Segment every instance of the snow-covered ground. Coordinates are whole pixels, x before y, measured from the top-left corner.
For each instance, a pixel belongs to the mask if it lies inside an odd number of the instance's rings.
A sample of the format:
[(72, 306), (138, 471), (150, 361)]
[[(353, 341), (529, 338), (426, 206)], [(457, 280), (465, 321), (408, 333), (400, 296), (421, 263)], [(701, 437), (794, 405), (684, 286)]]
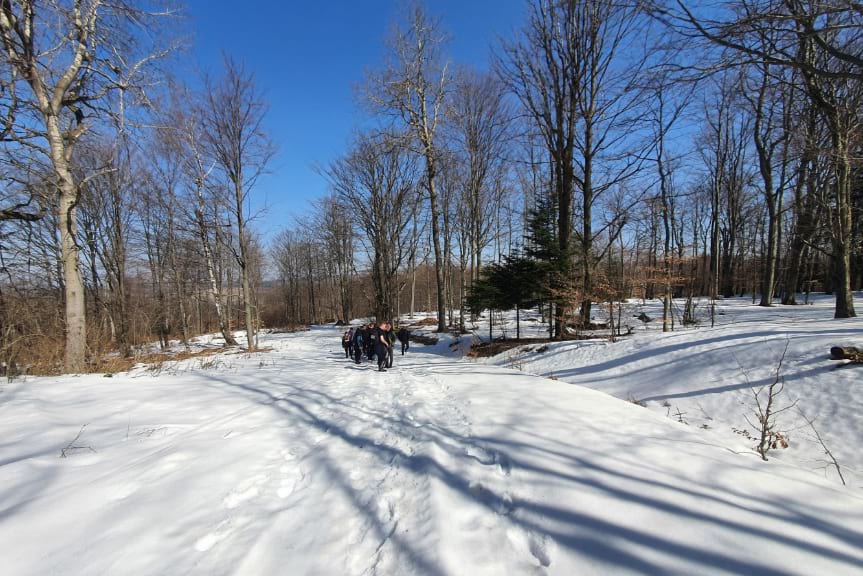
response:
[[(847, 366), (828, 359), (831, 346), (863, 346), (863, 318), (832, 320), (833, 299), (819, 296), (808, 306), (763, 308), (752, 304), (751, 299), (734, 299), (718, 302), (716, 326), (711, 329), (706, 304), (701, 307), (701, 326), (661, 333), (661, 303), (631, 303), (623, 319), (636, 329), (634, 335), (613, 343), (603, 340), (552, 343), (541, 353), (537, 345), (512, 349), (488, 361), (493, 364), (513, 367), (596, 389), (625, 400), (637, 402), (672, 419), (705, 431), (704, 438), (714, 437), (726, 445), (738, 436), (741, 450), (750, 449), (756, 444), (746, 436), (755, 435), (757, 423), (755, 393), (776, 380), (777, 368), (785, 390), (777, 397), (774, 409), (789, 408), (776, 417), (776, 428), (789, 440), (789, 449), (772, 451), (767, 457), (786, 460), (840, 482), (838, 473), (803, 416), (813, 421), (816, 430), (841, 467), (847, 485), (863, 489), (863, 366)], [(644, 325), (633, 317), (645, 311), (654, 320)], [(505, 323), (509, 337), (515, 334), (511, 314)], [(762, 405), (767, 400), (766, 388), (758, 396)], [(863, 300), (857, 299), (856, 306), (863, 311)], [(485, 334), (481, 325), (478, 334)]]
[[(853, 460), (860, 441), (860, 404), (851, 404), (859, 367), (827, 372), (824, 343), (839, 336), (860, 339), (860, 322), (827, 323), (803, 315), (783, 320), (744, 312), (742, 322), (727, 322), (718, 329), (642, 335), (614, 345), (581, 342), (554, 345), (545, 353), (528, 352), (520, 370), (457, 358), (447, 337), (433, 347), (414, 346), (387, 374), (344, 360), (335, 328), (266, 336), (261, 343), (274, 351), (252, 355), (227, 353), (125, 374), (35, 378), (3, 384), (0, 399), (0, 569), (3, 575), (91, 574), (393, 574), (471, 575), (530, 574), (863, 574), (863, 492), (780, 458), (764, 463), (751, 452), (751, 443), (716, 423), (724, 400), (707, 404), (711, 388), (718, 398), (740, 387), (738, 360), (753, 384), (767, 377), (788, 335), (789, 388), (811, 388), (801, 405), (827, 435), (826, 413), (843, 420), (850, 446), (830, 446), (842, 459)], [(664, 414), (570, 382), (576, 381), (656, 405), (665, 397), (692, 419), (687, 427)], [(689, 402), (698, 401), (715, 420), (708, 430), (701, 429)], [(554, 371), (558, 381), (529, 374), (527, 370)], [(829, 378), (817, 394), (820, 374)]]

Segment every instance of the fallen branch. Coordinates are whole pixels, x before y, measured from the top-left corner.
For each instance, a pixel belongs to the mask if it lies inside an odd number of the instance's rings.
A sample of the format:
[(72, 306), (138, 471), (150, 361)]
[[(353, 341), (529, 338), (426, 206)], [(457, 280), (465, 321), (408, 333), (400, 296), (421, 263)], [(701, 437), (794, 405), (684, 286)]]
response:
[(81, 436), (84, 430), (88, 424), (84, 424), (79, 431), (76, 436), (72, 439), (68, 445), (61, 450), (60, 458), (66, 458), (67, 453), (77, 450), (88, 450), (94, 453), (97, 451), (90, 446), (79, 446), (75, 445)]
[(839, 463), (824, 441), (820, 434), (814, 425), (814, 419), (808, 418), (804, 412), (798, 406), (797, 410), (800, 415), (809, 426), (824, 451), (826, 456), (830, 459), (828, 466), (831, 464), (834, 466), (843, 485), (846, 485)]

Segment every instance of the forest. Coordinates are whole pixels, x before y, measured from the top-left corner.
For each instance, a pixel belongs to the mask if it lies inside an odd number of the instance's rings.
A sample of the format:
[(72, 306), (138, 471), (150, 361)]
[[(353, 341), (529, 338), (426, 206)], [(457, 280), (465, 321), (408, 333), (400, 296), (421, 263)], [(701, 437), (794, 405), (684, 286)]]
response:
[(694, 302), (748, 295), (760, 306), (802, 306), (813, 292), (835, 296), (834, 318), (854, 317), (853, 292), (863, 287), (863, 4), (848, 1), (724, 0), (718, 3), (674, 1), (528, 0), (519, 30), (490, 47), (493, 58), (483, 70), (450, 58), (445, 15), (416, 2), (405, 8), (389, 34), (380, 33), (387, 57), (372, 66), (357, 93), (358, 128), (340, 155), (317, 166), (330, 191), (270, 238), (260, 231), (252, 204), (257, 184), (280, 153), (267, 128), (267, 112), (275, 105), (258, 87), (252, 63), (225, 56), (218, 74), (179, 75), (170, 64), (183, 58), (183, 7), (156, 0), (6, 0), (0, 3), (0, 35), (5, 56), (0, 67), (0, 361), (33, 374), (96, 372), (134, 358), (149, 343), (187, 342), (195, 335), (220, 332), (228, 345), (237, 345), (234, 330), (244, 331), (253, 350), (258, 331), (365, 318), (389, 319), (435, 311), (437, 331), (464, 330), (470, 317), (485, 310), (540, 306), (553, 339), (591, 328), (627, 299), (660, 299), (664, 331), (697, 321)]

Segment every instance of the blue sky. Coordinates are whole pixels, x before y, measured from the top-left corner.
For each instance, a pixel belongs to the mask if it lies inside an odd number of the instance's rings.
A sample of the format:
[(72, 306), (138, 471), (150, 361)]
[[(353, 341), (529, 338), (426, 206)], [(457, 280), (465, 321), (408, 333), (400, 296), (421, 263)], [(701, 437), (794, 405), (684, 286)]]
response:
[[(257, 223), (265, 238), (292, 224), (292, 218), (308, 210), (309, 201), (327, 193), (327, 183), (314, 171), (314, 165), (324, 165), (344, 152), (352, 132), (364, 119), (356, 100), (355, 87), (363, 79), (365, 71), (379, 66), (383, 59), (385, 36), (405, 4), (402, 0), (267, 1), (263, 0), (189, 0), (190, 25), (194, 40), (193, 58), (202, 69), (217, 73), (224, 51), (253, 70), (270, 106), (267, 125), (280, 150), (270, 169), (272, 173), (260, 181), (254, 193), (253, 204), (268, 207)], [(427, 0), (428, 12), (441, 18), (444, 29), (452, 37), (447, 49), (451, 62), (485, 68), (499, 36), (509, 37), (521, 24), (526, 5), (523, 0)]]

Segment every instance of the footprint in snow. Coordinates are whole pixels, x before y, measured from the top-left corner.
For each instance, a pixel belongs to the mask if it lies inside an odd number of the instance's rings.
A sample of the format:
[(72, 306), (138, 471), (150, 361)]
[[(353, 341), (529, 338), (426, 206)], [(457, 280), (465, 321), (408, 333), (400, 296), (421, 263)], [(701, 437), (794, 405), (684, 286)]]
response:
[(473, 445), (469, 445), (465, 450), (465, 454), (469, 457), (486, 466), (496, 465), (500, 474), (504, 476), (510, 476), (512, 469), (512, 461), (504, 454), (492, 450), (488, 450), (479, 446)]
[(302, 468), (286, 464), (281, 467), (281, 471), (284, 476), (281, 481), (277, 492), (278, 498), (285, 499), (289, 497), (303, 486), (306, 480), (306, 473)]
[(552, 554), (554, 547), (554, 542), (547, 534), (537, 534), (514, 526), (507, 531), (507, 536), (510, 541), (519, 552), (526, 554), (530, 554), (538, 563), (539, 567), (546, 568), (550, 566), (552, 561)]
[(495, 462), (495, 454), (477, 445), (468, 445), (465, 449), (465, 454), (469, 457), (484, 465), (493, 465)]
[(502, 496), (498, 495), (481, 483), (473, 483), (469, 485), (469, 492), (477, 501), (489, 507), (498, 514), (503, 516), (507, 516), (512, 513), (514, 506), (512, 498), (508, 492), (504, 492)]
[(550, 538), (546, 535), (541, 535), (531, 534), (528, 540), (528, 544), (530, 553), (539, 563), (543, 567), (547, 567), (551, 565), (550, 544), (549, 546)]
[(378, 501), (378, 507), (379, 515), (383, 520), (385, 522), (391, 521), (394, 516), (395, 510), (394, 506), (390, 500), (386, 498), (380, 498)]
[(215, 530), (197, 539), (194, 545), (195, 550), (199, 552), (207, 552), (215, 545), (227, 536), (227, 530), (230, 525), (230, 520), (223, 520), (215, 529)]
[(248, 479), (242, 482), (224, 498), (223, 505), (228, 509), (233, 509), (254, 498), (259, 495), (259, 485), (266, 480), (265, 476), (260, 475)]
[(498, 469), (501, 475), (506, 476), (510, 476), (512, 469), (512, 461), (506, 455), (499, 453), (495, 453), (495, 461), (498, 466)]

